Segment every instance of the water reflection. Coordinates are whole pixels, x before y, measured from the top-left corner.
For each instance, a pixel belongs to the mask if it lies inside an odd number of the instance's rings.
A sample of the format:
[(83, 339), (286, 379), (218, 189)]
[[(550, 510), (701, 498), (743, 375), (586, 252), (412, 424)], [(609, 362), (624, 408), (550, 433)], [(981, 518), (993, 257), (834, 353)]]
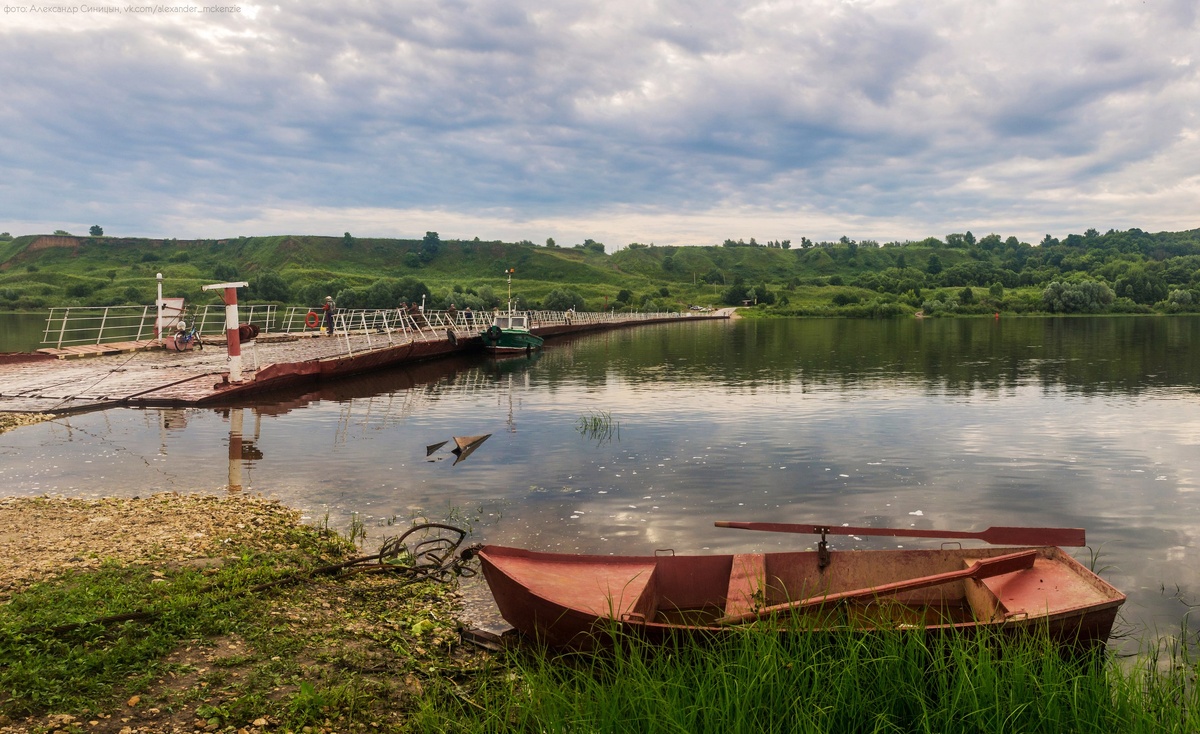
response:
[[(343, 527), (354, 512), (368, 524), (369, 540), (377, 543), (413, 516), (470, 521), (477, 541), (581, 552), (726, 552), (810, 547), (815, 539), (714, 529), (714, 520), (761, 520), (971, 530), (997, 525), (1084, 526), (1106, 578), (1131, 595), (1125, 616), (1135, 623), (1173, 630), (1184, 610), (1163, 588), (1198, 602), (1197, 539), (1200, 358), (1188, 347), (1200, 338), (1200, 318), (1147, 318), (884, 321), (773, 321), (660, 325), (552, 342), (538, 358), (444, 360), (273, 395), (213, 410), (117, 411), (77, 416), (0, 435), (0, 479), (12, 494), (132, 495), (158, 491), (246, 491), (272, 496)], [(492, 436), (464, 462), (430, 461), (425, 448), (452, 436)], [(621, 429), (610, 441), (597, 441), (579, 428), (580, 416), (607, 413)], [(873, 548), (926, 545), (928, 541), (839, 538), (834, 546)]]

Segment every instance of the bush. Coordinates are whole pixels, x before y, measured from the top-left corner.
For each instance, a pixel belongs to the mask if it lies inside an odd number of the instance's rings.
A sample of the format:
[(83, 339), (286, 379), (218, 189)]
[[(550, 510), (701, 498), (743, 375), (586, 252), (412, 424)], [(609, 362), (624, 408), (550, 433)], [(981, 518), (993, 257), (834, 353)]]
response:
[(859, 318), (891, 318), (908, 315), (912, 313), (901, 303), (882, 298), (877, 298), (865, 303), (860, 303), (856, 301), (838, 309), (837, 313), (843, 316)]
[(1044, 308), (1053, 313), (1072, 313), (1083, 312), (1092, 313), (1101, 311), (1113, 303), (1115, 297), (1113, 292), (1105, 283), (1090, 281), (1064, 283), (1054, 280), (1043, 290), (1042, 303)]
[[(255, 300), (285, 302), (290, 298), (291, 290), (288, 284), (279, 274), (272, 272), (264, 272), (250, 282), (249, 295)], [(225, 282), (232, 282), (236, 276), (227, 278), (218, 274), (218, 278)]]
[(1171, 291), (1165, 303), (1166, 309), (1171, 312), (1191, 311), (1195, 307), (1196, 299), (1191, 291), (1179, 289)]
[(958, 303), (954, 299), (948, 298), (944, 300), (934, 299), (924, 301), (922, 305), (922, 310), (926, 316), (936, 316), (949, 314), (955, 312), (958, 307)]
[(583, 296), (576, 291), (571, 289), (554, 289), (543, 299), (542, 303), (543, 309), (554, 311), (566, 311), (572, 308), (579, 310), (585, 309), (585, 302)]
[(362, 294), (352, 288), (345, 288), (338, 292), (333, 298), (338, 309), (357, 309), (366, 308), (365, 300)]

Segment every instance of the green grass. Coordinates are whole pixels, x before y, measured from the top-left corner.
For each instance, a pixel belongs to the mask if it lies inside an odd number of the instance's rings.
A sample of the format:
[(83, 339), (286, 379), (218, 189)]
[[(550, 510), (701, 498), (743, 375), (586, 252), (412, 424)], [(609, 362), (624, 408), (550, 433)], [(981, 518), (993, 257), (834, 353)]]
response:
[[(465, 732), (1044, 732), (1200, 732), (1200, 699), (1189, 631), (1129, 662), (1104, 653), (1080, 661), (1063, 658), (1056, 649), (1034, 637), (1014, 641), (989, 636), (932, 638), (903, 629), (875, 634), (795, 634), (783, 636), (750, 627), (698, 644), (651, 645), (617, 636), (611, 649), (597, 654), (556, 654), (525, 647), (481, 659), (458, 645), (444, 586), (400, 583), (390, 577), (362, 575), (244, 595), (243, 589), (346, 556), (358, 524), (342, 535), (320, 528), (298, 529), (272, 543), (273, 551), (234, 548), (219, 567), (105, 565), (94, 571), (69, 573), (20, 592), (0, 608), (0, 725), (55, 713), (105, 720), (160, 711), (177, 726), (246, 727), (262, 717), (273, 731), (358, 730)], [(141, 611), (152, 613), (136, 621), (102, 622), (103, 617)], [(608, 413), (596, 413), (589, 420), (599, 431), (614, 425)]]
[(1151, 656), (1128, 668), (1103, 654), (1080, 661), (1064, 659), (1057, 650), (1037, 639), (1015, 641), (990, 637), (936, 639), (901, 631), (876, 635), (777, 635), (750, 630), (708, 644), (659, 647), (624, 639), (607, 654), (547, 656), (515, 652), (508, 662), (515, 674), (494, 676), (467, 695), (460, 691), (429, 701), (418, 717), (420, 730), (467, 732), (834, 732), (980, 733), (985, 732), (1096, 732), (1195, 732), (1200, 726), (1200, 704), (1194, 684), (1196, 668), (1179, 658), (1165, 675)]
[(576, 430), (584, 437), (602, 443), (610, 441), (615, 437), (619, 442), (620, 434), (620, 422), (614, 422), (610, 413), (606, 411), (592, 411), (576, 420)]
[[(0, 703), (7, 714), (20, 716), (55, 710), (97, 711), (118, 690), (138, 690), (138, 681), (160, 676), (168, 670), (163, 658), (183, 641), (232, 633), (240, 628), (240, 619), (262, 612), (263, 598), (241, 593), (251, 586), (275, 580), (299, 570), (298, 556), (285, 554), (267, 556), (247, 552), (212, 575), (186, 567), (165, 572), (110, 563), (93, 572), (69, 572), (51, 582), (42, 583), (14, 596), (10, 603), (0, 609), (0, 662)], [(123, 621), (109, 619), (121, 615), (136, 615), (138, 619)]]

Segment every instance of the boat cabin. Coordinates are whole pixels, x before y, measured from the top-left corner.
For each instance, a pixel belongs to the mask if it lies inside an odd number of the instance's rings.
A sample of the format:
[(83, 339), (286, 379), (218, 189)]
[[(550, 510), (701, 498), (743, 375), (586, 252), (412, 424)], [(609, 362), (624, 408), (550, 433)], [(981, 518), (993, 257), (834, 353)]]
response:
[(505, 314), (505, 315), (496, 315), (492, 324), (503, 329), (529, 330), (528, 316), (524, 314)]

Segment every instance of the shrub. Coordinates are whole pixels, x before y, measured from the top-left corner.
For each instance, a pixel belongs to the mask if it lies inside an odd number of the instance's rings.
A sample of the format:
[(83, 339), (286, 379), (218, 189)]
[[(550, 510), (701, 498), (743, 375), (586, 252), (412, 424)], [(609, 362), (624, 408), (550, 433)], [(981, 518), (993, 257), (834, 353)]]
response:
[(1104, 283), (1089, 280), (1069, 283), (1053, 281), (1044, 290), (1042, 296), (1043, 307), (1048, 311), (1056, 313), (1099, 312), (1114, 302), (1114, 292)]
[(554, 289), (543, 299), (542, 305), (546, 310), (557, 311), (566, 311), (572, 308), (579, 310), (583, 310), (585, 306), (584, 297), (574, 290), (562, 288), (564, 289)]

